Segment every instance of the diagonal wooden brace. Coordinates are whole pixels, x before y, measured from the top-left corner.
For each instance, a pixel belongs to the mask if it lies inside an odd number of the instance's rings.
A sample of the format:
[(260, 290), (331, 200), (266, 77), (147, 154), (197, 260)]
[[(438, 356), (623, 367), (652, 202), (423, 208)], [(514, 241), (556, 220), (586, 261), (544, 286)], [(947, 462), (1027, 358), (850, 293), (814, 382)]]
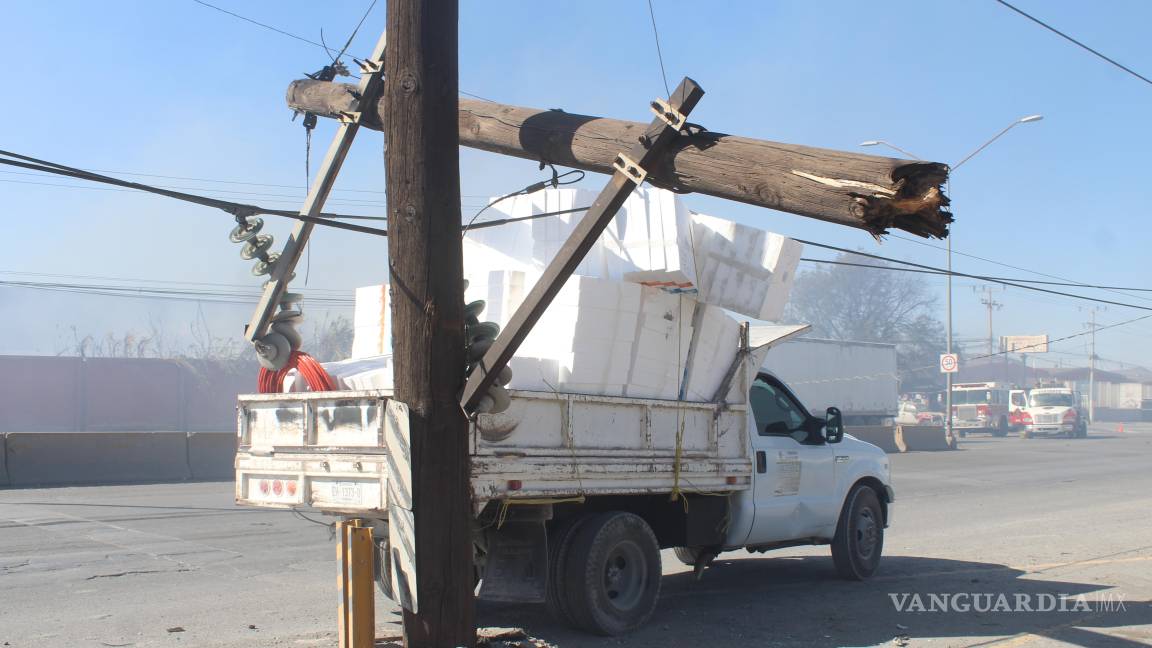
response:
[[(246, 327), (244, 335), (246, 340), (256, 343), (266, 334), (278, 304), (285, 293), (290, 279), (307, 243), (314, 224), (306, 221), (298, 221), (277, 260), (250, 322)], [(341, 113), (339, 127), (322, 163), (315, 180), (310, 188), (300, 215), (312, 218), (320, 217), (325, 203), (333, 187), (343, 163), (360, 126), (360, 114), (358, 110)], [(369, 105), (375, 102), (383, 89), (383, 59), (387, 36), (382, 34), (370, 59), (362, 63), (362, 69), (366, 71), (360, 79), (358, 105)]]
[[(472, 413), (499, 373), (505, 367), (558, 292), (580, 263), (630, 194), (643, 180), (647, 172), (668, 150), (671, 144), (679, 135), (679, 131), (663, 113), (652, 121), (634, 146), (620, 156), (626, 162), (617, 166), (609, 181), (521, 305), (468, 379), (461, 402), (467, 412)], [(684, 78), (666, 103), (675, 115), (688, 116), (705, 93), (692, 79)]]

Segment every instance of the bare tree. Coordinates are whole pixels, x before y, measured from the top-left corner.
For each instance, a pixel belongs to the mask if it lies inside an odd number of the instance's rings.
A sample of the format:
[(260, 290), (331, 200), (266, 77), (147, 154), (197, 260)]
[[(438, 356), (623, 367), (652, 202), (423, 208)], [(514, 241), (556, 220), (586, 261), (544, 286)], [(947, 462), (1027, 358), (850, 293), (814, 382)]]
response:
[(830, 265), (807, 271), (798, 275), (786, 313), (788, 321), (812, 324), (814, 337), (896, 344), (903, 389), (934, 389), (941, 380), (936, 366), (938, 355), (944, 351), (944, 327), (935, 316), (937, 300), (922, 274), (899, 271), (886, 262), (849, 254), (840, 254), (835, 261), (869, 266)]

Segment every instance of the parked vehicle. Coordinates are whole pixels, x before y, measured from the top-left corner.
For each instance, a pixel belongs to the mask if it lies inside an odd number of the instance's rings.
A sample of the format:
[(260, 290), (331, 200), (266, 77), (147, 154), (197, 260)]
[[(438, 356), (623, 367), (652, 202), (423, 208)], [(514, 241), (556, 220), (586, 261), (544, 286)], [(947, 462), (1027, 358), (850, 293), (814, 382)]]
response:
[(818, 411), (833, 405), (840, 409), (846, 426), (891, 425), (899, 415), (896, 346), (891, 344), (796, 337), (771, 346), (763, 366), (789, 385), (805, 404)]
[[(470, 423), (471, 479), (476, 516), (473, 542), (481, 598), (515, 602), (544, 602), (560, 620), (593, 633), (613, 635), (639, 628), (655, 610), (660, 587), (661, 548), (675, 548), (676, 557), (702, 571), (723, 551), (759, 552), (801, 545), (830, 545), (834, 567), (846, 580), (866, 579), (878, 570), (894, 498), (887, 455), (877, 447), (844, 434), (842, 414), (832, 406), (820, 417), (812, 415), (786, 383), (761, 368), (764, 347), (743, 348), (732, 364), (730, 385), (722, 402), (690, 402), (512, 390), (510, 408), (502, 414), (480, 414)], [(235, 500), (246, 505), (282, 508), (303, 507), (372, 521), (379, 552), (378, 585), (391, 595), (401, 597), (408, 581), (405, 527), (412, 519), (393, 491), (405, 483), (403, 456), (392, 448), (407, 429), (395, 422), (404, 408), (383, 391), (241, 395)]]
[(1078, 393), (1068, 388), (1039, 388), (1031, 390), (1029, 397), (1030, 404), (1021, 415), (1023, 427), (1020, 433), (1021, 438), (1029, 438), (1040, 435), (1054, 435), (1061, 434), (1070, 438), (1087, 436), (1088, 420), (1080, 406), (1081, 400)]
[(1024, 425), (1022, 416), (1025, 410), (1028, 406), (1028, 391), (1024, 389), (1011, 389), (1009, 392), (1009, 407), (1008, 420), (1010, 428), (1014, 431), (1019, 431), (1023, 429)]
[(984, 383), (961, 383), (953, 385), (952, 398), (952, 406), (953, 428), (959, 431), (960, 437), (972, 432), (986, 432), (999, 437), (1006, 436), (1009, 430), (1009, 388), (1001, 383), (988, 382)]

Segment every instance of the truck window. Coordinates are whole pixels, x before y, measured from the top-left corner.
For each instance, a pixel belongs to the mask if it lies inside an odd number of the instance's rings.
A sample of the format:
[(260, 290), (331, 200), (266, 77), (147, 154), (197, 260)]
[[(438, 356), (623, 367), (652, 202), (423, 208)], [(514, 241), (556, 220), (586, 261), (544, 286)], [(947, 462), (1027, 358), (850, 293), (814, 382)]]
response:
[(1049, 392), (1047, 393), (1034, 393), (1032, 400), (1032, 407), (1057, 406), (1074, 407), (1076, 404), (1071, 393)]
[(1026, 407), (1027, 405), (1025, 398), (1025, 394), (1022, 392), (1011, 393), (1011, 405), (1018, 407)]
[[(750, 390), (750, 402), (758, 432), (761, 436), (767, 436), (765, 429), (771, 423), (783, 422), (787, 425), (789, 430), (796, 430), (804, 424), (807, 418), (796, 403), (784, 393), (765, 381), (757, 379)], [(799, 430), (786, 434), (802, 442), (809, 434), (803, 430)]]

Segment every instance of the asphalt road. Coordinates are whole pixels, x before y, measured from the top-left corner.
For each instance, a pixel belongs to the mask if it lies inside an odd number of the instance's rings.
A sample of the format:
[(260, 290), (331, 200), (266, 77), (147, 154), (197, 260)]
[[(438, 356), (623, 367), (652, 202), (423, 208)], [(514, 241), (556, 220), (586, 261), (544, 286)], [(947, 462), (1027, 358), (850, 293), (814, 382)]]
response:
[[(916, 453), (892, 456), (897, 503), (879, 576), (863, 584), (837, 580), (825, 548), (811, 548), (760, 555), (726, 553), (699, 583), (666, 551), (661, 605), (649, 626), (628, 637), (609, 639), (585, 636), (557, 625), (537, 606), (479, 606), (480, 624), (523, 626), (535, 636), (565, 648), (600, 646), (860, 646), (881, 644), (919, 646), (1152, 646), (1152, 429), (1130, 429), (1121, 435), (1108, 425), (1084, 440), (969, 437), (958, 452)], [(282, 512), (234, 508), (228, 482), (0, 491), (0, 644), (13, 647), (335, 646), (336, 593), (334, 547), (327, 528)], [(381, 635), (395, 629), (395, 607), (381, 599), (377, 609)], [(1065, 612), (1019, 610), (1019, 599), (1035, 610), (1063, 596)], [(1015, 611), (973, 611), (978, 606), (997, 608), (1000, 593)], [(917, 594), (926, 611), (911, 611)]]

